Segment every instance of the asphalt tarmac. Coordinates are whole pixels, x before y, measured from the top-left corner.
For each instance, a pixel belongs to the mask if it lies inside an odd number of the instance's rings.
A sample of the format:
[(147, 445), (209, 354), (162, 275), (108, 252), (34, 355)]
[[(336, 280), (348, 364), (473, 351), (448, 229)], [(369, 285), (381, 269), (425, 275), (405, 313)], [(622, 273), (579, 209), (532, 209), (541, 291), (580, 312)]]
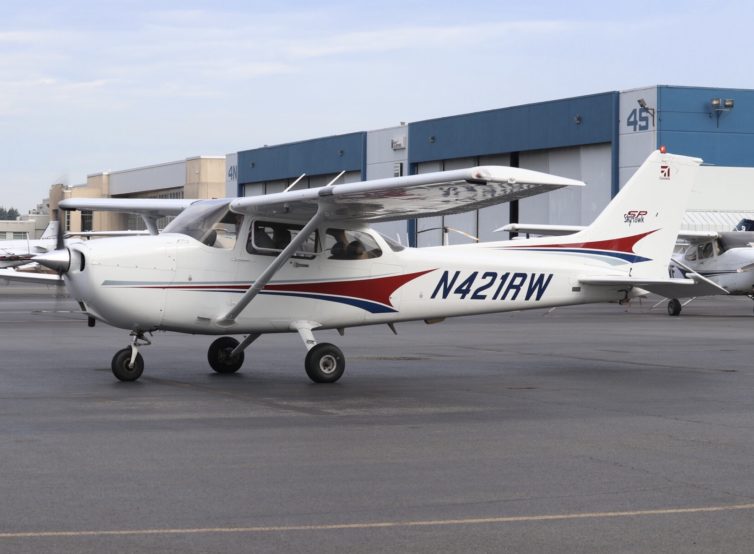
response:
[(598, 305), (465, 318), (429, 326), (419, 323), (399, 325), (397, 338), (384, 326), (318, 334), (318, 340), (337, 343), (348, 357), (345, 377), (335, 385), (314, 385), (303, 374), (304, 346), (296, 335), (264, 336), (248, 350), (245, 366), (235, 375), (213, 375), (205, 358), (211, 338), (160, 332), (144, 350), (145, 374), (138, 383), (117, 383), (109, 369), (113, 354), (128, 343), (127, 332), (99, 324), (91, 330), (74, 304), (47, 291), (12, 286), (0, 289), (0, 553), (74, 552), (79, 553), (128, 552), (224, 553), (237, 552), (611, 552), (752, 552), (754, 540), (754, 314), (747, 298), (697, 299), (676, 319), (646, 302), (629, 306)]

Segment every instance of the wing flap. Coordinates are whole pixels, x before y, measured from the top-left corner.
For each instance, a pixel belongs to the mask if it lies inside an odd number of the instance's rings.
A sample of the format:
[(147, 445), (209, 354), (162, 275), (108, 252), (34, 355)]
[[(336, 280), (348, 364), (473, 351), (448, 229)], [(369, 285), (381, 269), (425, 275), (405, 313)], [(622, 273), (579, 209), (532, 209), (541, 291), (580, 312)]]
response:
[(231, 204), (231, 211), (244, 214), (283, 217), (295, 221), (309, 221), (321, 204), (325, 209), (325, 217), (329, 220), (371, 222), (387, 221), (434, 215), (447, 215), (481, 208), (495, 204), (519, 199), (567, 186), (584, 186), (583, 182), (524, 169), (499, 166), (480, 166), (473, 168), (345, 184), (236, 199)]

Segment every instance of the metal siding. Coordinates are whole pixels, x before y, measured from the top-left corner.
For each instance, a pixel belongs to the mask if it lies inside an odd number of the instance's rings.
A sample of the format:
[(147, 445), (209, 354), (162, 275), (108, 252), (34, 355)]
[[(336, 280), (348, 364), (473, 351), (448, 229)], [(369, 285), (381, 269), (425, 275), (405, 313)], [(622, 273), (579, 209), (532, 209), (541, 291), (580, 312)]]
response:
[[(740, 167), (754, 167), (754, 90), (712, 88), (659, 86), (658, 91), (659, 123), (658, 142), (666, 146), (669, 152), (702, 157), (706, 163), (718, 165)], [(731, 111), (721, 113), (718, 121), (716, 115), (711, 114), (710, 99), (719, 97), (723, 99), (732, 98), (736, 103)]]
[(323, 138), (238, 152), (238, 179), (241, 184), (298, 177), (302, 172), (311, 175), (336, 174), (343, 170), (365, 172), (366, 162), (366, 133), (359, 132), (350, 134)]
[[(409, 124), (409, 159), (410, 163), (520, 151), (535, 150), (609, 142), (613, 141), (615, 124), (613, 115), (616, 92), (605, 93), (462, 115), (419, 122)], [(575, 119), (577, 115), (581, 117), (581, 124), (576, 124)]]

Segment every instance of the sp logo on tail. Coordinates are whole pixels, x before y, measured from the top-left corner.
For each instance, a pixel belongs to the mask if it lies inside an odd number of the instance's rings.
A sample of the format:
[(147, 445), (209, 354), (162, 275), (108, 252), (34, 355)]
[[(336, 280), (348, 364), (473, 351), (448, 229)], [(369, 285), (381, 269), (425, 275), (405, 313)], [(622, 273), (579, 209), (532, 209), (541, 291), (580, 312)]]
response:
[(624, 222), (629, 226), (635, 223), (644, 223), (644, 217), (649, 213), (645, 210), (631, 210), (624, 214)]

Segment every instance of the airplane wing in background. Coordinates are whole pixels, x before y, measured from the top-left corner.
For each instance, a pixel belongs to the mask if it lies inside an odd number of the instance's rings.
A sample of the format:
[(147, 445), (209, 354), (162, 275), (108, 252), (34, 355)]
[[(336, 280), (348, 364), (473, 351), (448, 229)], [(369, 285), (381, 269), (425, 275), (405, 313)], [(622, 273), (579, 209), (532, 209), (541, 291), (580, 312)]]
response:
[[(503, 231), (510, 232), (528, 233), (546, 236), (552, 236), (572, 234), (580, 231), (586, 228), (585, 226), (573, 225), (560, 225), (512, 223), (495, 229), (495, 232)], [(720, 233), (713, 231), (704, 231), (682, 230), (678, 233), (678, 238), (690, 243), (703, 242), (720, 237)]]
[(499, 166), (480, 166), (472, 168), (345, 184), (236, 199), (230, 203), (231, 210), (238, 213), (284, 218), (296, 222), (308, 222), (322, 205), (325, 210), (325, 219), (369, 223), (458, 213), (523, 198), (568, 186), (584, 186), (584, 182), (523, 169)]
[(59, 275), (52, 273), (44, 273), (28, 271), (20, 271), (13, 269), (0, 269), (0, 281), (8, 281), (19, 282), (29, 284), (38, 284), (62, 286), (64, 282)]

